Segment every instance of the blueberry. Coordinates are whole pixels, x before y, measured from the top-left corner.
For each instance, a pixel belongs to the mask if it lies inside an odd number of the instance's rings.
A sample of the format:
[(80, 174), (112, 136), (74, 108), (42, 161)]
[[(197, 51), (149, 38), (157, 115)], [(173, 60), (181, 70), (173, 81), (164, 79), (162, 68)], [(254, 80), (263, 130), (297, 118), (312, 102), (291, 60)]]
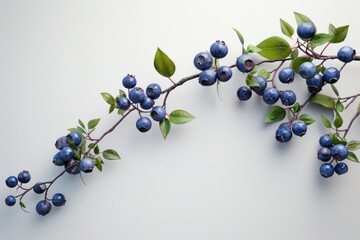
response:
[(61, 193), (58, 193), (54, 194), (51, 200), (53, 205), (57, 207), (59, 207), (65, 205), (66, 201), (65, 196)]
[(346, 164), (342, 162), (338, 163), (337, 163), (335, 167), (335, 172), (339, 175), (340, 175), (344, 174), (348, 172), (348, 168), (347, 164)]
[(338, 161), (341, 161), (347, 158), (348, 154), (348, 150), (347, 147), (341, 144), (336, 144), (338, 145), (334, 145), (331, 149), (331, 153), (334, 159)]
[(329, 134), (325, 134), (321, 136), (319, 140), (319, 142), (320, 146), (330, 148), (334, 145), (333, 144), (331, 138)]
[(16, 187), (18, 183), (18, 179), (14, 176), (9, 176), (6, 180), (5, 182), (7, 186), (7, 187), (12, 188)]
[(90, 158), (85, 158), (81, 160), (80, 161), (80, 170), (83, 172), (88, 173), (92, 172), (92, 171), (94, 167), (94, 160)]
[(209, 69), (201, 72), (199, 76), (199, 83), (204, 86), (210, 86), (214, 84), (215, 84), (216, 80), (216, 72), (210, 69)]
[(53, 163), (57, 166), (62, 166), (66, 163), (60, 158), (61, 154), (60, 151), (56, 153), (53, 158)]
[(308, 88), (308, 91), (311, 93), (317, 93), (321, 91), (324, 84), (323, 76), (321, 74), (317, 74), (312, 78), (310, 78), (306, 79), (306, 83)]
[(117, 107), (122, 110), (127, 110), (129, 109), (131, 104), (130, 105), (130, 100), (126, 97), (119, 97), (121, 98), (117, 98), (116, 101)]
[(129, 74), (123, 78), (122, 83), (125, 88), (130, 89), (136, 86), (137, 82), (136, 78), (134, 77), (136, 76), (130, 75)]
[(74, 175), (79, 174), (80, 172), (80, 170), (79, 161), (74, 159), (69, 160), (71, 161), (66, 162), (64, 168), (66, 169), (67, 173)]
[(284, 143), (290, 141), (290, 140), (292, 137), (291, 125), (288, 123), (282, 123), (280, 125), (276, 131), (275, 137), (278, 142)]
[(161, 89), (160, 85), (156, 83), (151, 83), (153, 84), (148, 85), (146, 89), (146, 95), (151, 99), (156, 99), (160, 97), (162, 89), (161, 91)]
[(42, 200), (38, 202), (36, 206), (36, 210), (38, 214), (44, 216), (48, 214), (51, 210), (52, 207), (49, 201), (45, 200)]
[(284, 90), (286, 91), (281, 91), (280, 94), (280, 99), (283, 105), (285, 106), (289, 106), (293, 105), (296, 101), (296, 97), (295, 93), (291, 90)]
[(323, 148), (320, 148), (317, 154), (317, 158), (320, 160), (325, 162), (330, 160), (332, 155), (331, 154), (331, 149), (326, 147), (321, 147)]
[(232, 76), (232, 71), (230, 67), (226, 66), (221, 66), (216, 72), (216, 76), (219, 81), (224, 82), (228, 81)]
[(305, 124), (306, 123), (300, 120), (298, 120), (294, 122), (292, 126), (292, 130), (294, 134), (301, 137), (301, 136), (305, 135), (305, 134), (307, 130), (307, 125)]
[(337, 54), (337, 58), (341, 61), (345, 63), (351, 62), (353, 59), (356, 53), (356, 51), (352, 48), (348, 46), (342, 46), (344, 47), (340, 48)]
[(250, 89), (252, 90), (258, 95), (262, 96), (267, 86), (267, 82), (265, 78), (261, 76), (255, 76), (255, 80), (257, 81), (258, 86), (251, 86)]
[(141, 132), (146, 132), (150, 130), (152, 125), (152, 123), (150, 119), (146, 117), (142, 117), (140, 118), (136, 121), (136, 125), (137, 129)]
[(312, 78), (316, 75), (316, 71), (317, 71), (316, 67), (313, 63), (309, 62), (305, 62), (301, 64), (299, 68), (299, 73), (303, 78), (307, 79)]
[(38, 194), (42, 194), (47, 188), (46, 184), (42, 183), (36, 183), (33, 188), (33, 191)]
[(61, 136), (63, 137), (58, 138), (56, 142), (55, 143), (55, 147), (60, 150), (61, 150), (66, 147), (69, 147), (67, 140), (67, 137), (65, 136)]
[(237, 95), (239, 99), (239, 100), (244, 101), (246, 101), (251, 98), (252, 94), (252, 92), (250, 88), (246, 86), (241, 86), (237, 91)]
[(286, 84), (293, 82), (295, 77), (295, 73), (293, 69), (289, 67), (288, 67), (281, 69), (278, 76), (280, 81), (280, 82), (284, 83), (288, 83)]
[(271, 105), (277, 102), (280, 96), (279, 92), (276, 88), (270, 87), (266, 89), (265, 90), (263, 96), (263, 101), (267, 104)]
[(81, 144), (82, 140), (82, 136), (79, 132), (75, 131), (71, 132), (65, 137), (67, 137), (67, 141), (72, 143), (76, 145), (77, 146), (79, 146)]
[(226, 56), (228, 52), (228, 48), (224, 41), (219, 41), (219, 40), (217, 41), (211, 45), (210, 50), (211, 55), (215, 58), (219, 59), (224, 57)]
[(148, 97), (146, 97), (140, 104), (141, 108), (146, 109), (144, 110), (150, 109), (152, 108), (154, 104), (154, 100)]
[(30, 173), (29, 172), (24, 170), (25, 171), (20, 172), (18, 175), (18, 181), (21, 183), (28, 183), (30, 181), (31, 177)]
[(332, 176), (334, 173), (334, 167), (329, 163), (323, 163), (320, 167), (320, 172), (321, 176), (325, 177), (323, 178), (328, 178)]
[(323, 73), (323, 78), (325, 82), (332, 84), (336, 83), (339, 80), (340, 76), (340, 71), (334, 67), (329, 67), (328, 69), (327, 67)]
[(59, 156), (60, 160), (65, 161), (63, 162), (67, 162), (69, 161), (73, 158), (75, 153), (74, 153), (73, 149), (69, 147), (66, 147), (64, 148), (60, 151)]
[(255, 66), (255, 63), (252, 57), (248, 54), (244, 54), (237, 58), (236, 65), (240, 72), (246, 73), (252, 71)]
[(297, 33), (299, 37), (303, 39), (307, 39), (311, 38), (315, 35), (316, 31), (316, 28), (314, 24), (310, 22), (303, 22), (305, 23), (301, 23), (297, 28)]
[(193, 61), (196, 68), (200, 70), (205, 70), (210, 69), (213, 63), (213, 60), (211, 55), (207, 52), (200, 52), (195, 56)]
[(129, 93), (129, 99), (134, 103), (138, 103), (142, 102), (145, 98), (146, 96), (143, 89), (139, 87), (137, 87), (132, 89), (131, 89)]
[(150, 115), (152, 118), (154, 120), (159, 122), (166, 117), (166, 111), (163, 107), (159, 106), (155, 106), (151, 111)]
[(16, 201), (16, 198), (14, 196), (10, 195), (8, 196), (7, 196), (5, 200), (5, 204), (8, 206), (12, 206), (15, 205)]

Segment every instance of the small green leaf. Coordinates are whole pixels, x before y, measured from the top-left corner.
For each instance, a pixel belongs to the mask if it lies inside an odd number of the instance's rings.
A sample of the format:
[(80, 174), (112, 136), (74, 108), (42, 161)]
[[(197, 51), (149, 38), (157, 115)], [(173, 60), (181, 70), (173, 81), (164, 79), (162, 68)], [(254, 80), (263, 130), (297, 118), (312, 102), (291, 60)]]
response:
[(94, 164), (97, 169), (101, 172), (102, 172), (102, 161), (100, 157), (99, 157), (95, 159), (95, 163)]
[(250, 53), (257, 53), (263, 50), (261, 50), (261, 49), (253, 45), (249, 44), (247, 48), (247, 52)]
[(74, 151), (74, 159), (79, 160), (81, 159), (81, 155), (79, 151), (75, 150)]
[(284, 119), (286, 115), (286, 113), (285, 109), (279, 106), (272, 106), (268, 111), (265, 117), (265, 123), (269, 123), (276, 122), (280, 121)]
[(294, 33), (294, 30), (292, 26), (284, 20), (282, 19), (280, 19), (280, 24), (282, 33), (287, 36), (291, 38)]
[(106, 150), (102, 153), (102, 154), (105, 159), (110, 160), (116, 160), (120, 159), (120, 158), (119, 154), (114, 150), (112, 149), (108, 149)]
[(289, 56), (291, 52), (291, 48), (288, 42), (282, 38), (277, 36), (273, 36), (273, 37), (268, 38), (263, 41), (256, 46), (261, 49), (261, 51), (257, 53), (265, 58), (272, 60), (285, 58)]
[(330, 85), (332, 89), (335, 94), (335, 95), (339, 97), (339, 93), (337, 89), (334, 84), (332, 84)]
[(169, 119), (165, 118), (159, 122), (160, 129), (163, 137), (165, 140), (168, 135), (170, 131), (171, 127), (171, 121), (170, 123)]
[(95, 145), (95, 143), (90, 143), (88, 146), (88, 148), (93, 148)]
[(94, 147), (94, 152), (95, 154), (99, 154), (100, 150), (99, 146), (97, 144), (95, 148)]
[(312, 58), (304, 57), (298, 57), (296, 58), (291, 62), (290, 66), (295, 72), (299, 74), (299, 69), (301, 64), (305, 62), (312, 62)]
[(336, 111), (340, 113), (341, 112), (343, 112), (344, 108), (344, 106), (339, 99), (336, 103), (335, 108), (336, 106)]
[(359, 161), (355, 153), (349, 151), (348, 154), (347, 159), (354, 162), (359, 163)]
[(328, 34), (322, 33), (317, 33), (319, 34), (315, 34), (311, 41), (311, 46), (314, 48), (322, 45), (329, 42), (333, 37), (333, 36)]
[(328, 28), (329, 30), (329, 34), (331, 35), (335, 35), (336, 31), (336, 29), (334, 25), (330, 23)]
[(348, 31), (349, 25), (344, 25), (346, 26), (342, 26), (335, 29), (334, 37), (333, 38), (330, 42), (333, 43), (339, 43), (344, 41), (347, 35)]
[(113, 96), (111, 94), (104, 92), (105, 93), (101, 93), (101, 94), (103, 98), (109, 105), (114, 104), (115, 100)]
[(333, 122), (333, 124), (335, 128), (340, 128), (342, 126), (343, 122), (343, 120), (341, 116), (336, 111), (336, 116)]
[(115, 108), (115, 104), (111, 104), (109, 108), (109, 114), (113, 112)]
[(314, 24), (308, 17), (303, 14), (296, 12), (294, 12), (295, 18), (298, 26), (299, 25), (302, 23), (304, 23), (309, 22)]
[(68, 144), (70, 148), (74, 150), (75, 151), (79, 150), (78, 149), (76, 145), (72, 142), (67, 141)]
[(315, 122), (315, 121), (312, 117), (307, 114), (303, 114), (299, 116), (299, 120), (303, 121), (306, 125), (309, 125)]
[(174, 62), (159, 48), (157, 48), (154, 59), (154, 66), (158, 73), (165, 77), (171, 77), (175, 72), (176, 67), (175, 66)]
[(254, 70), (251, 70), (249, 74), (256, 74), (259, 68), (260, 67), (256, 66), (252, 69)]
[(76, 131), (82, 134), (86, 134), (86, 131), (82, 128), (79, 126), (78, 125), (76, 129), (78, 130)]
[(248, 74), (246, 80), (246, 85), (250, 87), (259, 87), (259, 86), (258, 82), (252, 74)]
[[(323, 73), (324, 72), (326, 68), (322, 65), (320, 64), (321, 65), (317, 65), (316, 68), (316, 73)], [(333, 86), (332, 84), (331, 86)]]
[(77, 131), (77, 128), (68, 128), (67, 130), (70, 132)]
[(96, 119), (93, 119), (88, 122), (88, 129), (92, 129), (96, 127), (98, 124), (100, 120), (100, 118)]
[(291, 56), (292, 60), (296, 59), (297, 58), (299, 54), (299, 50), (297, 49), (296, 49), (291, 52)]
[(237, 29), (233, 28), (233, 29), (236, 33), (242, 45), (244, 45), (244, 39), (242, 35)]
[(332, 125), (329, 119), (328, 120), (325, 116), (321, 115), (321, 119), (323, 123), (323, 125), (327, 128), (331, 128), (332, 126)]
[(332, 143), (335, 145), (337, 144), (341, 144), (346, 146), (347, 144), (347, 142), (345, 138), (342, 138), (336, 134), (330, 133)]
[(347, 146), (348, 150), (350, 151), (354, 151), (360, 149), (360, 141), (354, 140), (353, 140), (349, 142)]
[(296, 113), (301, 109), (301, 107), (299, 103), (297, 101), (292, 108), (293, 112)]
[(122, 115), (128, 110), (122, 110), (120, 109), (116, 112), (120, 115)]
[(19, 204), (21, 208), (25, 209), (26, 207), (26, 205), (21, 201), (20, 200)]
[(319, 94), (314, 95), (310, 100), (310, 102), (321, 105), (327, 108), (334, 108), (335, 104), (335, 100), (334, 98), (327, 95), (321, 94), (317, 93)]
[(127, 95), (126, 94), (123, 90), (119, 89), (119, 97), (126, 97)]
[(83, 122), (79, 119), (78, 118), (78, 122), (80, 126), (84, 129), (86, 128)]
[(183, 110), (174, 110), (174, 111), (170, 113), (169, 118), (170, 122), (174, 124), (184, 124), (193, 120), (195, 117), (189, 113)]
[(268, 79), (270, 78), (270, 71), (269, 73), (266, 69), (262, 68), (260, 70), (259, 68), (258, 75), (258, 76), (262, 76), (263, 78)]

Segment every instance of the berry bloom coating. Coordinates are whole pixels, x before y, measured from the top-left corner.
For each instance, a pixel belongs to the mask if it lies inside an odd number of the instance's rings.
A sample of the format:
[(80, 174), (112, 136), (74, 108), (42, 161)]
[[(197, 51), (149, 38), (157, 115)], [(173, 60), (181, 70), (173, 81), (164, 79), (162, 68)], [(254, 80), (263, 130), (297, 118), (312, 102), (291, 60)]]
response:
[(307, 130), (307, 126), (303, 121), (299, 120), (293, 123), (292, 130), (294, 134), (301, 137), (301, 136), (305, 135), (305, 134)]
[(236, 65), (239, 71), (246, 73), (252, 71), (255, 66), (255, 63), (252, 57), (248, 54), (244, 54), (237, 58)]
[(259, 86), (251, 86), (250, 89), (254, 91), (257, 95), (262, 96), (267, 86), (267, 82), (265, 78), (261, 76), (255, 76), (255, 80), (257, 81), (258, 85)]
[(152, 108), (154, 104), (154, 100), (148, 97), (146, 97), (140, 104), (141, 108), (146, 109), (144, 110), (150, 109)]
[(333, 144), (331, 138), (329, 134), (325, 134), (321, 136), (319, 140), (319, 142), (320, 146), (330, 148), (334, 145)]
[(270, 87), (266, 89), (265, 90), (263, 96), (263, 101), (267, 104), (271, 105), (277, 102), (280, 96), (279, 91), (275, 88)]
[(137, 129), (141, 132), (146, 132), (150, 130), (152, 125), (152, 123), (150, 119), (146, 117), (142, 117), (140, 118), (136, 121), (136, 125)]
[(64, 166), (67, 172), (68, 173), (74, 175), (78, 174), (80, 173), (80, 169), (79, 162), (80, 161), (72, 159), (64, 164), (66, 165)]
[(67, 137), (65, 136), (58, 138), (55, 144), (55, 147), (60, 150), (61, 150), (66, 147), (69, 147), (67, 140)]
[(356, 53), (356, 51), (352, 48), (348, 46), (342, 46), (344, 47), (340, 48), (337, 54), (337, 58), (341, 61), (345, 63), (351, 62), (353, 59)]
[(57, 166), (63, 166), (65, 163), (60, 157), (61, 154), (60, 151), (56, 153), (53, 158), (53, 163)]
[(70, 132), (66, 137), (67, 137), (67, 141), (72, 143), (76, 145), (77, 146), (79, 146), (81, 144), (82, 140), (82, 136), (79, 132), (73, 131), (74, 132)]
[(226, 56), (228, 52), (228, 48), (224, 41), (219, 41), (219, 40), (217, 41), (211, 45), (210, 50), (211, 55), (215, 58), (219, 59), (224, 57)]
[(215, 84), (216, 80), (216, 72), (210, 69), (209, 69), (201, 72), (199, 76), (199, 83), (204, 86), (210, 86), (214, 84)]
[(59, 207), (65, 205), (66, 200), (64, 195), (61, 193), (58, 193), (54, 194), (51, 200), (53, 205), (57, 207)]
[(194, 58), (194, 66), (198, 69), (203, 71), (204, 70), (210, 69), (213, 63), (213, 59), (211, 55), (209, 53), (205, 52), (199, 52)]
[(132, 89), (131, 89), (129, 93), (129, 99), (134, 103), (138, 103), (142, 102), (145, 98), (146, 96), (143, 89), (139, 87), (137, 87)]
[(129, 74), (123, 78), (122, 83), (125, 88), (130, 89), (136, 86), (137, 82), (136, 78), (134, 77), (136, 76), (129, 75)]
[(299, 68), (299, 73), (302, 77), (306, 79), (313, 78), (316, 74), (316, 67), (313, 63), (309, 62), (305, 62), (301, 64)]
[(153, 84), (148, 85), (146, 89), (146, 95), (151, 99), (156, 99), (160, 97), (162, 89), (161, 91), (161, 89), (160, 85), (156, 83), (151, 83)]
[(12, 188), (16, 187), (18, 183), (18, 179), (14, 176), (9, 176), (5, 181), (5, 182), (7, 186), (7, 187)]
[(64, 147), (66, 148), (63, 148), (60, 152), (59, 156), (62, 161), (67, 162), (71, 160), (74, 156), (74, 152), (72, 148), (68, 147)]
[(33, 191), (38, 194), (42, 194), (47, 188), (47, 186), (43, 183), (39, 182), (41, 183), (36, 183), (33, 188)]
[(305, 23), (301, 23), (297, 28), (297, 33), (299, 37), (303, 39), (307, 39), (311, 38), (315, 35), (316, 31), (316, 28), (314, 24), (310, 22), (303, 22)]
[(38, 202), (36, 206), (36, 210), (39, 215), (44, 216), (48, 214), (51, 210), (52, 207), (49, 201), (45, 200), (42, 200)]
[(228, 81), (232, 76), (232, 72), (231, 68), (230, 68), (227, 66), (221, 66), (216, 72), (216, 77), (219, 81), (224, 82)]
[(290, 83), (294, 81), (295, 73), (293, 69), (289, 67), (288, 67), (281, 69), (278, 76), (280, 81), (280, 82), (289, 84)]
[(347, 147), (341, 144), (337, 144), (331, 148), (331, 153), (334, 159), (338, 161), (341, 161), (347, 158), (348, 154), (348, 150)]
[(278, 142), (284, 143), (290, 141), (290, 140), (292, 137), (291, 125), (288, 123), (281, 123), (276, 132), (275, 137)]
[(237, 95), (240, 101), (246, 101), (251, 98), (252, 94), (252, 93), (251, 89), (246, 86), (241, 86), (237, 91)]
[(323, 73), (323, 78), (325, 82), (332, 84), (336, 83), (339, 80), (340, 76), (340, 71), (337, 69), (333, 67), (330, 67), (326, 69), (325, 70)]
[(325, 162), (330, 160), (332, 155), (331, 154), (331, 149), (326, 147), (321, 147), (323, 148), (320, 148), (317, 154), (317, 158), (320, 160)]
[(83, 172), (88, 173), (92, 172), (92, 171), (94, 167), (94, 163), (93, 159), (89, 158), (85, 158), (81, 160), (80, 161), (80, 170)]
[(28, 183), (30, 181), (31, 177), (30, 173), (29, 172), (24, 170), (25, 171), (20, 172), (18, 175), (18, 181), (21, 183)]
[(154, 106), (150, 114), (151, 118), (156, 121), (160, 122), (162, 120), (166, 117), (166, 111), (163, 107), (159, 106)]
[(334, 173), (334, 167), (329, 163), (325, 163), (320, 166), (320, 172), (321, 176), (325, 177), (323, 178), (328, 178), (332, 176)]
[(14, 196), (10, 195), (8, 196), (7, 196), (5, 200), (5, 204), (8, 206), (12, 206), (15, 205), (16, 201), (16, 198)]
[(341, 162), (342, 163), (337, 163), (335, 167), (335, 172), (339, 175), (340, 175), (344, 174), (348, 172), (348, 167), (345, 163)]
[(308, 88), (308, 91), (311, 93), (317, 93), (321, 91), (324, 84), (323, 76), (321, 74), (317, 74), (312, 78), (306, 79), (306, 83)]
[(128, 98), (124, 97), (119, 97), (121, 98), (117, 98), (116, 103), (118, 108), (122, 110), (128, 110), (130, 107), (130, 100)]
[(286, 91), (281, 91), (280, 94), (280, 99), (283, 105), (285, 106), (289, 106), (293, 105), (296, 101), (296, 97), (295, 93), (291, 90), (284, 90)]

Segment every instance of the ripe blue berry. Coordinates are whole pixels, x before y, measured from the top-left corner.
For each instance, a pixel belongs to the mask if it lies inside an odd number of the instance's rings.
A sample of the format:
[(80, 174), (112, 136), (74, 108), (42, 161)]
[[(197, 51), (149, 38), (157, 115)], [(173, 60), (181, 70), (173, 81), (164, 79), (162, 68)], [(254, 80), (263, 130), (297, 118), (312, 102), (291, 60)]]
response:
[(67, 162), (69, 161), (73, 158), (75, 153), (74, 153), (73, 149), (69, 147), (66, 147), (64, 148), (60, 151), (59, 156), (60, 160), (65, 161), (63, 162)]
[(262, 96), (267, 86), (267, 82), (265, 78), (261, 76), (255, 76), (255, 80), (257, 81), (258, 86), (251, 86), (250, 89), (254, 91), (257, 95)]
[(339, 163), (337, 163), (335, 167), (335, 172), (339, 175), (340, 175), (344, 174), (348, 172), (348, 167), (345, 163), (341, 162)]
[(205, 70), (210, 69), (213, 63), (213, 61), (212, 57), (209, 53), (205, 52), (199, 52), (194, 58), (194, 65), (197, 69), (201, 70)]
[(280, 96), (279, 92), (276, 88), (270, 87), (266, 89), (265, 90), (263, 94), (263, 101), (267, 104), (271, 105), (277, 102)]
[(92, 171), (94, 167), (94, 160), (90, 158), (85, 158), (81, 160), (80, 161), (80, 170), (83, 172), (88, 173), (92, 172)]
[(338, 161), (341, 161), (347, 158), (348, 154), (348, 151), (347, 147), (341, 144), (335, 144), (331, 149), (331, 153), (333, 158)]
[(36, 210), (38, 214), (44, 216), (48, 214), (51, 210), (52, 207), (49, 201), (45, 200), (42, 200), (38, 202), (36, 206)]
[(232, 71), (230, 67), (226, 66), (221, 66), (216, 72), (216, 76), (219, 81), (224, 82), (228, 81), (232, 76)]
[(121, 98), (117, 98), (116, 101), (117, 107), (122, 110), (128, 110), (130, 107), (130, 100), (126, 97), (119, 97)]
[(9, 176), (6, 180), (5, 182), (7, 186), (7, 187), (12, 188), (16, 187), (18, 183), (18, 179), (14, 176)]
[(321, 74), (317, 74), (312, 78), (310, 78), (306, 79), (306, 83), (308, 88), (308, 91), (311, 93), (317, 93), (321, 91), (324, 84), (323, 76)]
[(75, 131), (71, 132), (65, 137), (67, 137), (67, 141), (72, 143), (76, 145), (77, 146), (79, 146), (82, 141), (82, 136), (79, 132)]
[(293, 123), (292, 130), (294, 134), (301, 137), (301, 136), (305, 135), (305, 134), (307, 130), (307, 126), (303, 121), (299, 120), (298, 120)]
[(136, 78), (134, 77), (136, 76), (130, 75), (129, 74), (123, 78), (122, 83), (125, 88), (130, 89), (136, 86), (137, 82)]
[(332, 176), (334, 173), (334, 167), (329, 163), (323, 163), (320, 167), (320, 172), (321, 176), (325, 177), (323, 178), (328, 178)]
[(18, 181), (21, 183), (28, 183), (30, 181), (31, 177), (30, 173), (29, 172), (24, 170), (25, 171), (20, 172), (18, 175)]
[(216, 80), (216, 72), (210, 69), (209, 69), (201, 72), (199, 76), (199, 83), (204, 86), (210, 86), (214, 84), (215, 84)]
[(51, 200), (53, 205), (57, 207), (59, 207), (65, 205), (66, 201), (65, 196), (61, 193), (58, 193), (54, 194)]
[(67, 173), (74, 175), (79, 174), (80, 172), (80, 170), (79, 161), (74, 159), (71, 159), (71, 160), (65, 163), (64, 168), (66, 169)]
[(317, 158), (320, 160), (325, 162), (330, 160), (332, 155), (331, 154), (331, 149), (326, 147), (321, 147), (323, 148), (320, 148), (317, 154)]
[(301, 64), (299, 68), (299, 73), (302, 77), (306, 79), (313, 78), (316, 74), (316, 67), (313, 63), (309, 62), (305, 62)]
[(8, 196), (7, 196), (5, 200), (5, 204), (8, 206), (12, 206), (15, 205), (16, 201), (16, 198), (14, 196), (10, 195)]
[(69, 147), (67, 140), (67, 137), (65, 136), (58, 138), (55, 144), (55, 147), (60, 150), (61, 150), (66, 147)]
[(340, 71), (334, 67), (329, 67), (328, 69), (327, 67), (323, 73), (323, 78), (325, 82), (332, 84), (336, 83), (339, 80), (340, 76)]
[(219, 40), (217, 41), (211, 45), (210, 50), (211, 55), (215, 58), (219, 59), (224, 57), (226, 56), (228, 52), (228, 48), (224, 41), (219, 41)]
[(145, 98), (146, 96), (143, 89), (139, 87), (137, 87), (132, 89), (131, 89), (129, 93), (129, 99), (134, 103), (138, 103), (142, 102)]
[(283, 105), (285, 106), (289, 106), (293, 105), (296, 101), (296, 97), (295, 93), (291, 90), (284, 90), (286, 91), (281, 91), (280, 94), (280, 99)]
[(305, 23), (301, 23), (297, 28), (297, 33), (299, 37), (303, 39), (307, 39), (311, 38), (315, 35), (316, 31), (316, 28), (314, 24), (310, 22), (303, 22)]
[(344, 47), (340, 48), (337, 54), (337, 58), (341, 61), (345, 63), (351, 62), (353, 59), (356, 53), (356, 51), (352, 48), (348, 46), (342, 46)]
[(295, 77), (295, 73), (293, 69), (289, 67), (288, 67), (281, 69), (278, 76), (280, 81), (280, 82), (284, 83), (288, 83), (286, 84), (293, 82)]
[(140, 104), (141, 108), (146, 109), (144, 110), (150, 109), (152, 108), (154, 104), (154, 100), (148, 97), (146, 97)]
[(275, 137), (278, 142), (284, 143), (290, 141), (290, 140), (292, 137), (291, 125), (288, 123), (282, 123), (280, 125), (276, 131)]
[(150, 115), (152, 118), (154, 120), (159, 122), (166, 117), (166, 111), (163, 107), (159, 106), (155, 106), (151, 111)]
[(248, 54), (244, 54), (237, 58), (236, 65), (239, 71), (246, 73), (252, 71), (255, 66), (255, 63), (252, 57)]
[(251, 89), (246, 86), (241, 86), (237, 91), (237, 95), (239, 99), (239, 100), (244, 101), (246, 101), (251, 98), (252, 94), (252, 93)]
[(137, 129), (141, 132), (146, 132), (150, 130), (152, 125), (152, 123), (150, 119), (146, 117), (142, 117), (140, 118), (136, 121), (136, 125)]
[(156, 83), (153, 83), (149, 85), (148, 86), (146, 89), (146, 95), (151, 99), (156, 99), (160, 97), (162, 89), (161, 91), (161, 89), (160, 85)]
[(57, 166), (62, 166), (66, 163), (61, 159), (61, 156), (60, 158), (61, 154), (60, 151), (56, 153), (53, 158), (53, 163)]
[(33, 188), (33, 191), (38, 194), (42, 194), (47, 188), (46, 184), (39, 182), (41, 183), (36, 183)]
[(321, 136), (319, 140), (319, 142), (320, 146), (330, 148), (334, 145), (333, 144), (331, 138), (329, 134), (325, 134)]

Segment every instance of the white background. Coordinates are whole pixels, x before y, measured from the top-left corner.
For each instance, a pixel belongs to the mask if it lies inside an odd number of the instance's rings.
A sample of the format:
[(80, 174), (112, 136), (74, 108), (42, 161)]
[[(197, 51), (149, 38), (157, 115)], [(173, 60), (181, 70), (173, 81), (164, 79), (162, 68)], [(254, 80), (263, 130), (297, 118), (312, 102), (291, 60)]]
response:
[[(254, 97), (247, 103), (240, 103), (236, 97), (236, 89), (244, 83), (244, 76), (235, 71), (231, 82), (220, 85), (221, 101), (217, 96), (215, 87), (201, 87), (196, 80), (178, 89), (169, 97), (168, 110), (184, 109), (196, 116), (196, 120), (184, 126), (174, 126), (165, 142), (156, 124), (148, 134), (141, 134), (135, 128), (136, 114), (132, 115), (101, 143), (102, 148), (115, 148), (121, 155), (123, 160), (105, 163), (103, 173), (96, 172), (84, 176), (85, 187), (79, 177), (66, 175), (53, 186), (51, 193), (60, 192), (65, 194), (67, 202), (65, 207), (55, 209), (45, 218), (36, 214), (35, 206), (41, 197), (31, 193), (24, 200), (30, 213), (26, 214), (17, 207), (0, 206), (1, 239), (139, 239), (205, 239), (332, 239), (359, 239), (360, 168), (356, 163), (349, 163), (349, 174), (324, 180), (318, 173), (320, 163), (316, 158), (318, 136), (328, 131), (319, 123), (309, 126), (308, 132), (302, 139), (294, 137), (289, 144), (281, 145), (274, 140), (274, 133), (278, 124), (266, 126), (263, 121), (267, 108), (260, 98)], [(32, 183), (51, 179), (62, 169), (52, 165), (52, 157), (55, 153), (54, 143), (57, 138), (66, 134), (66, 129), (75, 126), (78, 119), (102, 118), (95, 135), (99, 136), (119, 118), (115, 114), (107, 116), (108, 105), (101, 99), (100, 92), (116, 94), (121, 85), (121, 79), (128, 73), (135, 74), (141, 87), (157, 81), (164, 87), (170, 86), (169, 81), (157, 74), (152, 65), (155, 51), (158, 46), (173, 59), (178, 67), (173, 79), (177, 80), (197, 72), (191, 63), (196, 52), (208, 50), (211, 43), (218, 39), (223, 40), (229, 45), (229, 55), (221, 62), (226, 65), (233, 64), (242, 51), (232, 27), (238, 28), (243, 34), (247, 43), (255, 44), (272, 35), (281, 35), (279, 17), (295, 26), (293, 11), (303, 12), (316, 23), (319, 32), (326, 32), (330, 22), (337, 26), (351, 24), (346, 44), (360, 50), (359, 1), (175, 1), (78, 1), (26, 1), (0, 0), (0, 57), (1, 161), (0, 180), (26, 169), (32, 173)], [(344, 96), (359, 92), (359, 64), (355, 63), (346, 67), (337, 86)], [(299, 100), (303, 101), (307, 95), (304, 80), (299, 78), (291, 87), (297, 91)], [(320, 113), (332, 118), (332, 113), (314, 105), (304, 111), (319, 120)], [(359, 138), (359, 122), (356, 121), (348, 140)], [(2, 184), (1, 199), (16, 192)], [(332, 46), (327, 53), (334, 54), (340, 46)], [(339, 66), (339, 62), (333, 61), (326, 66)], [(279, 85), (282, 91), (290, 86)], [(352, 112), (345, 119), (346, 126)]]

